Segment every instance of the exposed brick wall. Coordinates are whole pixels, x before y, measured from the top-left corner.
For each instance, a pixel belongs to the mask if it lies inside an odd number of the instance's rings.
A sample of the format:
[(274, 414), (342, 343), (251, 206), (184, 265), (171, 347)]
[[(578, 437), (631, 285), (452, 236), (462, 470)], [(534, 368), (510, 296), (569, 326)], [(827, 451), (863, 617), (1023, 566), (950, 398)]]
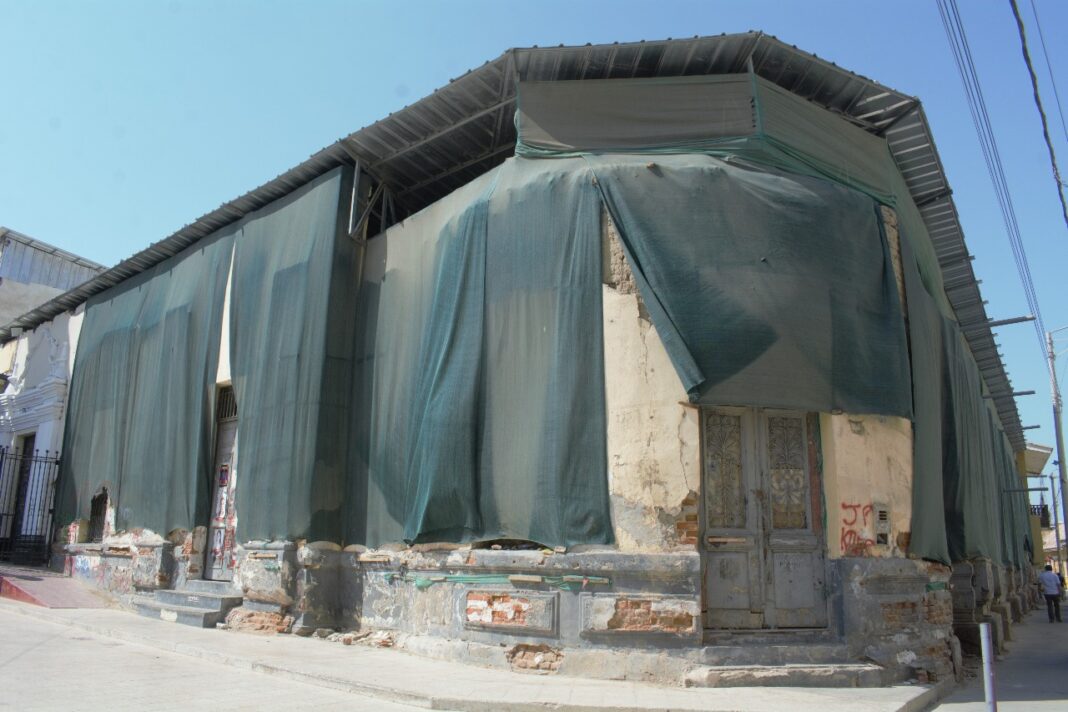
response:
[(239, 607), (230, 611), (226, 618), (226, 629), (246, 632), (270, 634), (279, 633), (288, 633), (293, 623), (293, 617), (274, 612), (249, 610)]
[(675, 528), (678, 544), (686, 546), (697, 546), (699, 538), (698, 503), (697, 494), (692, 490), (682, 502), (680, 513), (675, 524)]
[(552, 672), (558, 670), (563, 659), (563, 652), (543, 644), (539, 645), (519, 644), (507, 651), (506, 658), (513, 668), (523, 670), (532, 670)]
[(527, 614), (531, 607), (531, 603), (529, 599), (505, 593), (496, 594), (480, 592), (471, 592), (466, 595), (466, 618), (468, 622), (486, 625), (499, 625), (522, 626), (527, 625)]
[(606, 209), (602, 209), (602, 215), (603, 267), (603, 282), (622, 294), (638, 294), (636, 282), (632, 271), (624, 253), (618, 232)]
[(903, 313), (906, 307), (906, 299), (899, 232), (898, 227), (898, 218), (896, 213), (893, 209), (886, 206), (881, 206), (881, 211), (896, 282)]
[(684, 633), (691, 632), (695, 623), (693, 614), (681, 609), (676, 605), (656, 600), (621, 598), (616, 599), (614, 615), (607, 621), (607, 630), (628, 631)]
[(954, 616), (953, 612), (952, 597), (947, 591), (933, 591), (924, 596), (924, 619), (928, 624), (936, 626), (952, 626)]
[(922, 612), (922, 605), (915, 601), (897, 601), (890, 603), (881, 603), (880, 606), (882, 618), (886, 628), (892, 629), (899, 628), (919, 623)]

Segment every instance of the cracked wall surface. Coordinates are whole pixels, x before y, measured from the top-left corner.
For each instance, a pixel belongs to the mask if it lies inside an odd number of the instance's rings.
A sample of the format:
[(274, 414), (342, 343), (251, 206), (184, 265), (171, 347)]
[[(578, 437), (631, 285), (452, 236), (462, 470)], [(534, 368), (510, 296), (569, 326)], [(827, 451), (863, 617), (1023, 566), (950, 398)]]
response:
[(686, 405), (687, 395), (655, 329), (644, 313), (632, 276), (612, 227), (606, 216), (605, 283), (603, 290), (603, 319), (605, 360), (607, 435), (610, 492), (615, 533), (620, 552), (650, 552), (696, 544), (690, 527), (677, 525), (696, 517), (693, 494), (700, 490), (699, 411)]

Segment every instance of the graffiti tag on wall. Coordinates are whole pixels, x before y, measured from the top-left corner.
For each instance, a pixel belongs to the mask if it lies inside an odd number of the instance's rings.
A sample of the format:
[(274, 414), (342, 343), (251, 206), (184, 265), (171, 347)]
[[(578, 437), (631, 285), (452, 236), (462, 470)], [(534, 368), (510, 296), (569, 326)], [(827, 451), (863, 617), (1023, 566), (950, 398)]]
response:
[(873, 508), (871, 504), (841, 502), (841, 508), (843, 512), (841, 524), (840, 549), (844, 556), (867, 556), (870, 552), (870, 548), (875, 545), (874, 539), (868, 537), (872, 530), (870, 524)]

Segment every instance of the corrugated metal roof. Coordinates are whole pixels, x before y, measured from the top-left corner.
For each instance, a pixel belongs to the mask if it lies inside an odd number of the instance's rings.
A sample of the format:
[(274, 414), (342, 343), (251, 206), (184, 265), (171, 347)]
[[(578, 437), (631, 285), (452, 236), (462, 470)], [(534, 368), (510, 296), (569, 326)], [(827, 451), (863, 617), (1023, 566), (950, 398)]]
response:
[(27, 284), (40, 284), (63, 290), (68, 290), (90, 279), (105, 270), (104, 266), (78, 256), (0, 225), (0, 278), (9, 279)]
[(30, 328), (180, 251), (193, 242), (341, 164), (357, 160), (390, 189), (401, 215), (412, 214), (495, 166), (513, 153), (516, 135), (512, 120), (517, 80), (544, 81), (715, 74), (744, 72), (751, 61), (755, 73), (875, 134), (884, 136), (926, 223), (940, 261), (949, 296), (1014, 449), (1026, 446), (1010, 382), (998, 352), (971, 264), (951, 192), (920, 101), (757, 31), (739, 34), (644, 42), (510, 50), (405, 108), (335, 142), (290, 171), (210, 213), (97, 277), (0, 329), (0, 339), (9, 336), (11, 327)]

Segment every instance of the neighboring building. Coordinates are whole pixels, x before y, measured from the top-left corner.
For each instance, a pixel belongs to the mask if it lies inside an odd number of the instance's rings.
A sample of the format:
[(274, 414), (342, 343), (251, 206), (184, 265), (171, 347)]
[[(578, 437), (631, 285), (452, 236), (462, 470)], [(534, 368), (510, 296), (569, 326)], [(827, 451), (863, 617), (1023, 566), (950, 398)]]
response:
[[(1043, 564), (1051, 564), (1063, 572), (1065, 563), (1068, 559), (1068, 542), (1064, 539), (1064, 522), (1059, 523), (1059, 527), (1055, 529), (1051, 520), (1050, 526), (1042, 528), (1041, 537), (1043, 557)], [(1058, 554), (1058, 533), (1060, 537), (1060, 548)], [(1043, 505), (1048, 509), (1049, 505)]]
[(104, 270), (103, 266), (0, 225), (0, 325), (6, 325), (19, 316), (96, 276)]
[[(79, 318), (64, 314), (18, 339), (8, 340), (0, 350), (0, 557), (23, 561), (38, 560), (46, 549), (51, 520), (50, 503), (56, 472), (56, 459), (61, 448), (67, 391), (72, 361), (72, 337), (76, 340)], [(14, 319), (100, 274), (104, 267), (0, 225), (0, 325), (9, 325)]]
[[(1047, 533), (1052, 537), (1050, 505), (1045, 504), (1047, 492), (1040, 495), (1040, 505), (1032, 505), (1030, 520), (1033, 542), (1039, 544), (1034, 547), (1032, 562), (1039, 572), (1047, 563), (1053, 563), (1056, 556), (1056, 546), (1055, 542), (1047, 546)], [(1025, 468), (1029, 487), (1048, 487), (1050, 483), (1048, 478), (1042, 474), (1052, 455), (1053, 447), (1032, 443), (1028, 443), (1024, 455)]]
[(777, 666), (799, 684), (831, 663), (854, 662), (832, 679), (842, 684), (879, 684), (918, 673), (950, 676), (984, 620), (994, 622), (998, 644), (1034, 601), (1027, 497), (1019, 492), (1026, 444), (946, 181), (919, 102), (759, 33), (682, 40), (510, 51), (406, 108), (337, 142), (309, 160), (19, 320), (26, 330), (59, 329), (71, 308), (81, 320), (64, 441), (54, 563), (125, 596), (143, 613), (210, 626), (237, 602), (229, 618), (308, 634), (319, 628), (373, 628), (405, 633), (411, 650), (514, 668), (712, 685), (753, 681), (723, 665)]

